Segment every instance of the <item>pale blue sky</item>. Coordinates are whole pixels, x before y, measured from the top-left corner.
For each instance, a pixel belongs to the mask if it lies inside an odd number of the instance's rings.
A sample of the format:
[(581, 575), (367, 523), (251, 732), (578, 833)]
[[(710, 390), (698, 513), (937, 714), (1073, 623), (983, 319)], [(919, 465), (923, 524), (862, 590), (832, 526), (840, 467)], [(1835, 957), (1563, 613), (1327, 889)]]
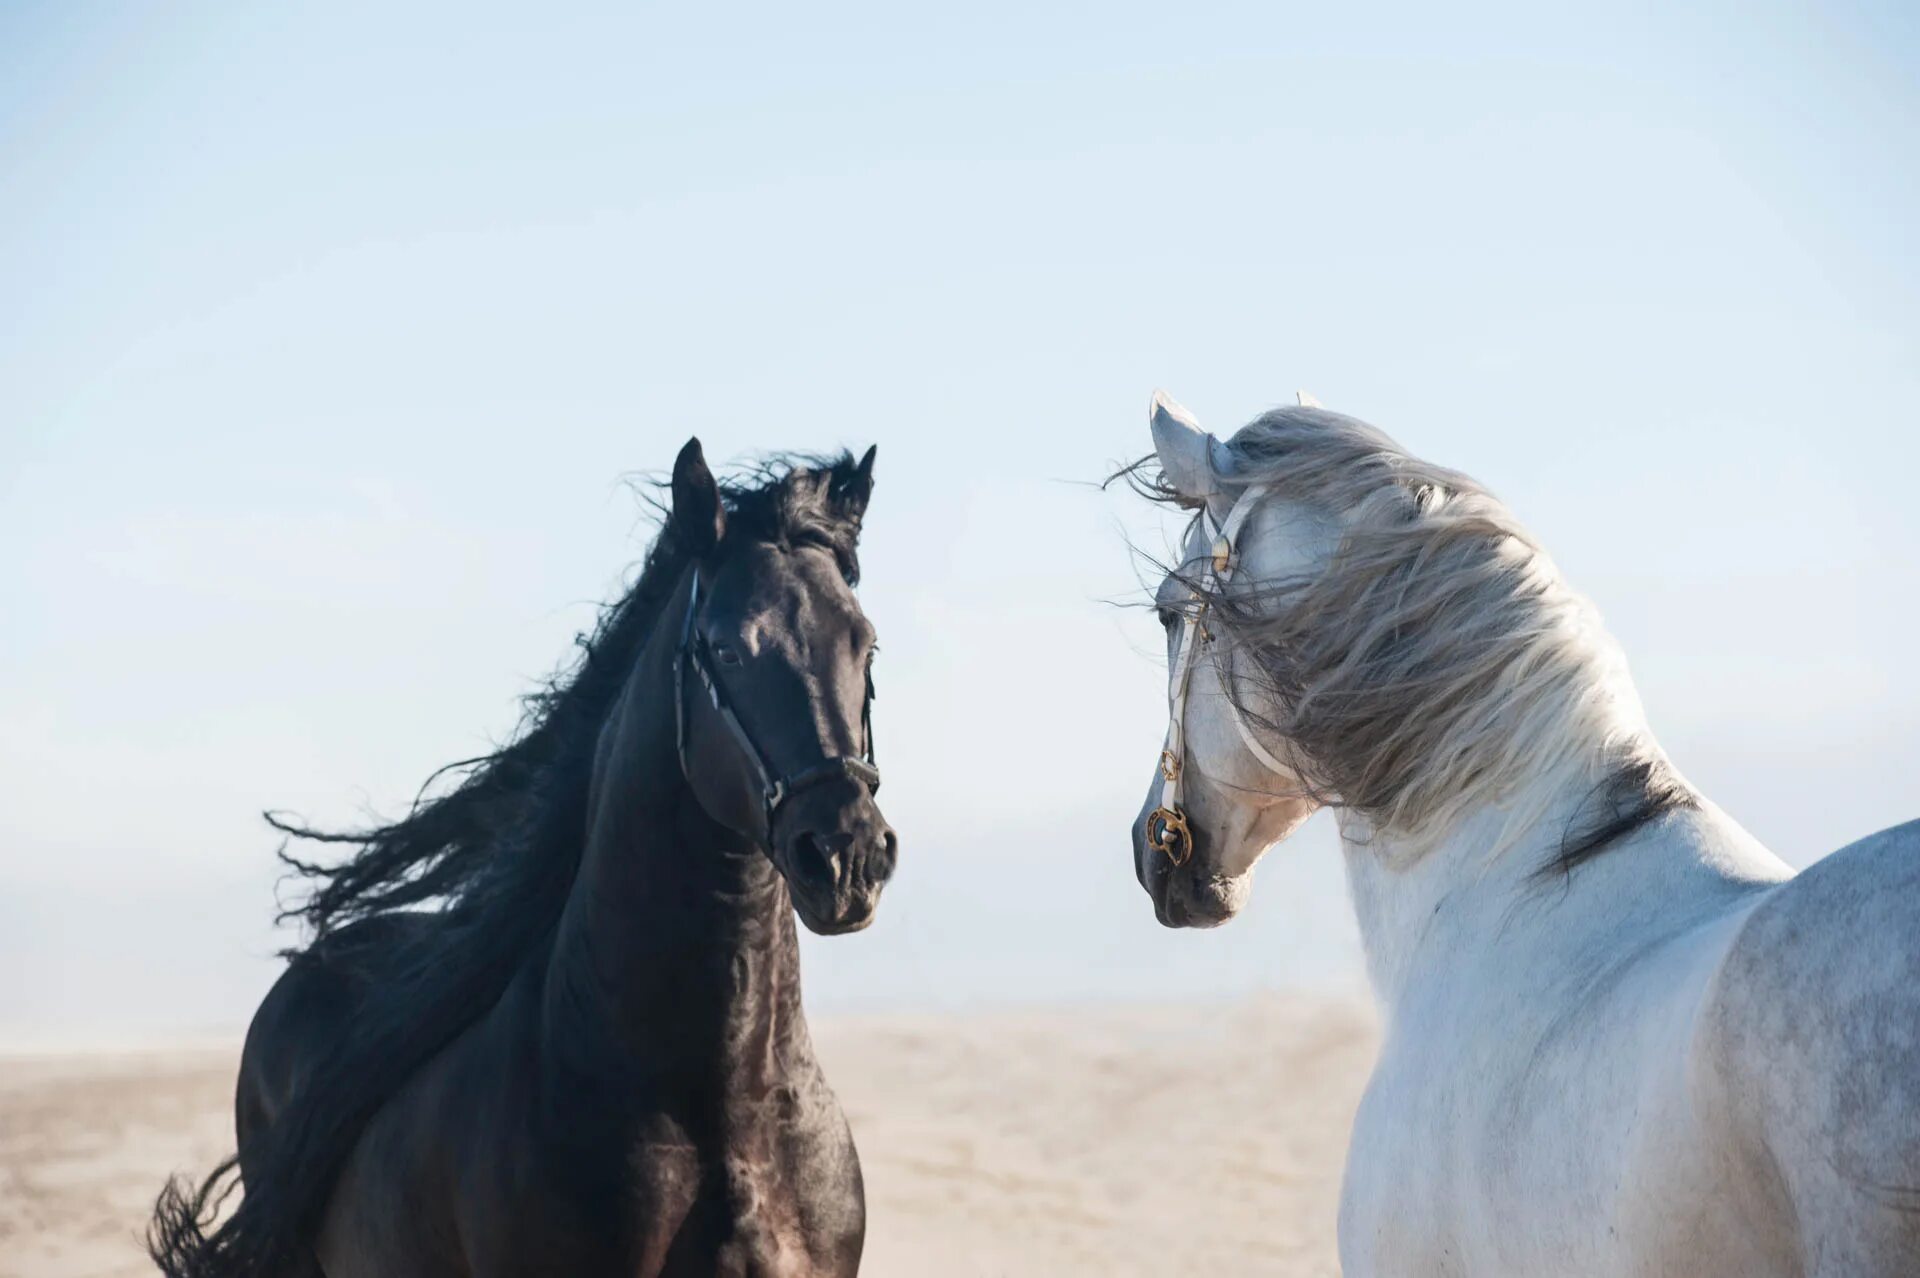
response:
[(863, 596), (884, 637), (878, 724), (906, 860), (871, 933), (809, 947), (809, 997), (820, 1008), (1082, 997), (1163, 998), (1359, 980), (1337, 857), (1324, 819), (1268, 861), (1250, 915), (1218, 934), (1163, 933), (1131, 877), (1125, 840), (1165, 718), (1153, 622), (1104, 605), (1135, 586), (1124, 537), (1159, 538), (1158, 513), (1081, 485), (1145, 447), (1145, 398), (1162, 384), (1224, 432), (1300, 387), (1489, 482), (1527, 517), (1622, 637), (1662, 738), (1687, 775), (1796, 863), (1920, 810), (1920, 675), (1912, 664), (1920, 459), (1920, 10), (1894, 4), (1706, 9), (1276, 5), (573, 7), (568, 18), (465, 6), (8, 6), (0, 12), (0, 1047), (235, 1028), (272, 975), (270, 805), (331, 822), (401, 805), (428, 771), (508, 730), (516, 696), (560, 659), (647, 538), (621, 476), (665, 464), (690, 432), (718, 459), (774, 448), (881, 443)]

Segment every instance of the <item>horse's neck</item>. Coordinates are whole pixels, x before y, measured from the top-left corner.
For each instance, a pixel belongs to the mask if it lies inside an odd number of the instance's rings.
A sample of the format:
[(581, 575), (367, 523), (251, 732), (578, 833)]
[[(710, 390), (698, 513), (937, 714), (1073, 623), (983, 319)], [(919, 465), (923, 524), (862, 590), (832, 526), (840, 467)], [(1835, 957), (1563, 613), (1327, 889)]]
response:
[(663, 625), (629, 682), (619, 710), (603, 730), (587, 817), (587, 848), (558, 929), (545, 983), (544, 1030), (549, 1046), (579, 1068), (619, 1075), (640, 1072), (701, 1080), (722, 1088), (755, 1081), (809, 1050), (800, 1005), (797, 942), (787, 885), (762, 850), (707, 818), (682, 776), (674, 728), (671, 627)]
[(1467, 813), (1450, 830), (1415, 853), (1355, 818), (1342, 819), (1342, 840), (1348, 878), (1374, 993), (1390, 1021), (1405, 1005), (1466, 982), (1526, 983), (1539, 989), (1588, 978), (1597, 965), (1733, 907), (1757, 887), (1791, 876), (1789, 868), (1710, 802), (1670, 812), (1631, 832), (1565, 877), (1542, 877), (1569, 824), (1591, 800), (1590, 788), (1569, 786), (1566, 793), (1537, 808), (1539, 815), (1523, 832), (1506, 828), (1507, 812), (1489, 807)]

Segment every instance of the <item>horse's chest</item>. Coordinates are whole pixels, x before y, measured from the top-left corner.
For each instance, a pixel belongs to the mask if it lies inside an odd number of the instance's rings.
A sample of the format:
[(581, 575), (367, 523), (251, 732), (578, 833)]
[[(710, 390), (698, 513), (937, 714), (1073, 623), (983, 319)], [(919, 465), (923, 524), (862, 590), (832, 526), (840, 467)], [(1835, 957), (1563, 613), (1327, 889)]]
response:
[(865, 1225), (857, 1165), (849, 1142), (833, 1140), (832, 1134), (769, 1126), (760, 1130), (733, 1133), (722, 1147), (707, 1150), (690, 1145), (642, 1146), (634, 1154), (640, 1275), (722, 1275), (728, 1278), (805, 1278), (854, 1272)]
[(816, 1252), (823, 1257), (833, 1251), (836, 1238), (824, 1237), (813, 1227), (824, 1201), (835, 1194), (835, 1187), (799, 1183), (790, 1157), (747, 1153), (731, 1155), (725, 1160), (720, 1193), (727, 1237), (720, 1247), (716, 1272), (768, 1278), (808, 1275), (817, 1271)]
[(1341, 1205), (1340, 1244), (1344, 1271), (1355, 1278), (1402, 1273), (1475, 1275), (1714, 1273), (1697, 1260), (1704, 1240), (1716, 1239), (1727, 1223), (1702, 1207), (1715, 1199), (1714, 1181), (1700, 1154), (1706, 1138), (1687, 1099), (1684, 1037), (1629, 1024), (1607, 1005), (1588, 1005), (1586, 1021), (1566, 1032), (1544, 1032), (1512, 1016), (1506, 1026), (1463, 1018), (1447, 1033), (1420, 1034), (1414, 1022), (1382, 1054), (1355, 1119)]
[(1472, 1033), (1405, 1034), (1383, 1051), (1354, 1121), (1342, 1198), (1340, 1233), (1344, 1269), (1352, 1275), (1415, 1273), (1442, 1275), (1591, 1272), (1580, 1260), (1613, 1215), (1610, 1185), (1627, 1119), (1615, 1097), (1587, 1086), (1588, 1078), (1560, 1075), (1548, 1053), (1535, 1053), (1483, 1026)]
[(1339, 1212), (1338, 1239), (1343, 1272), (1358, 1278), (1403, 1273), (1431, 1274), (1438, 1278), (1455, 1278), (1470, 1272), (1460, 1252), (1459, 1213), (1444, 1200), (1456, 1187), (1430, 1172), (1440, 1152), (1432, 1126), (1422, 1132), (1403, 1099), (1384, 1087), (1377, 1074), (1354, 1122)]

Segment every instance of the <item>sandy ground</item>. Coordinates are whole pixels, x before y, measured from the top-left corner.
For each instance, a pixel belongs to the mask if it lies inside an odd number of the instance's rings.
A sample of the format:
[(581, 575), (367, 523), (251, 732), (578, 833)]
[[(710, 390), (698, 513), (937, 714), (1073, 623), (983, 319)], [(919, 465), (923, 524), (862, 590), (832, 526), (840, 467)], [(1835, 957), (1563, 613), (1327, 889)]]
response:
[[(1334, 1275), (1334, 1218), (1345, 1137), (1375, 1045), (1371, 1015), (1349, 1004), (1277, 997), (1203, 1010), (1084, 1008), (956, 1017), (816, 1019), (815, 1034), (823, 1060), (850, 1116), (866, 1172), (870, 1222), (866, 1274), (926, 1278), (954, 1275)], [(0, 1059), (0, 1274), (10, 1278), (92, 1278), (149, 1273), (134, 1241), (159, 1182), (172, 1167), (208, 1167), (230, 1146), (231, 1050)]]

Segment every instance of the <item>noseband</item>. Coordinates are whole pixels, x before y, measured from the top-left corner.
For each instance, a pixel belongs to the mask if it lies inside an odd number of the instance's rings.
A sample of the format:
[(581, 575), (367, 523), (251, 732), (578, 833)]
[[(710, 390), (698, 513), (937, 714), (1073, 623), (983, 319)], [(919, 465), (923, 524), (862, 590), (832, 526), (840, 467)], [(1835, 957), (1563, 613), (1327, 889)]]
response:
[[(1168, 857), (1175, 866), (1182, 866), (1192, 857), (1193, 841), (1188, 819), (1180, 803), (1180, 784), (1185, 765), (1185, 717), (1193, 666), (1199, 645), (1212, 637), (1203, 624), (1210, 594), (1230, 579), (1235, 566), (1237, 536), (1259, 498), (1265, 495), (1266, 487), (1257, 484), (1243, 491), (1212, 539), (1210, 556), (1195, 592), (1195, 605), (1186, 614), (1180, 646), (1175, 659), (1170, 692), (1170, 721), (1166, 746), (1161, 753), (1159, 767), (1163, 782), (1161, 804), (1147, 817), (1145, 833), (1149, 846)], [(1290, 770), (1259, 741), (1245, 723), (1230, 694), (1225, 698), (1230, 718), (1249, 752), (1272, 771), (1286, 776)], [(1203, 506), (1201, 517), (1203, 528), (1212, 529), (1212, 518)]]
[(691, 777), (688, 749), (689, 718), (686, 694), (687, 672), (691, 670), (708, 701), (756, 777), (761, 791), (767, 837), (770, 842), (775, 816), (781, 805), (799, 792), (837, 778), (849, 777), (876, 793), (881, 783), (874, 749), (871, 716), (874, 688), (871, 669), (867, 671), (862, 713), (863, 753), (859, 756), (835, 755), (786, 776), (776, 774), (735, 710), (713, 665), (709, 647), (695, 625), (700, 603), (700, 577), (697, 567), (691, 574), (691, 583), (675, 668), (676, 745), (683, 775)]

